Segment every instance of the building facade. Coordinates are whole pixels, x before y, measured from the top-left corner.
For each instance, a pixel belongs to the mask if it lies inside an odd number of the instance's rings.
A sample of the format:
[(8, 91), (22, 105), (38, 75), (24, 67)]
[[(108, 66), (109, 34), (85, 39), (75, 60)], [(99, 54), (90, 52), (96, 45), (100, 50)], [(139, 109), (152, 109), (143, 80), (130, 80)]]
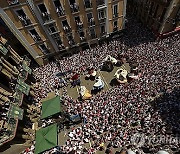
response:
[(157, 36), (161, 37), (169, 34), (180, 30), (180, 1), (178, 0), (128, 0), (128, 8), (131, 12), (133, 14), (145, 25), (147, 25), (155, 34)]
[(33, 124), (32, 117), (27, 117), (33, 114), (34, 116), (34, 113), (30, 112), (28, 108), (29, 103), (28, 99), (34, 95), (34, 94), (31, 87), (32, 82), (34, 82), (32, 76), (32, 72), (29, 66), (30, 66), (30, 59), (26, 57), (23, 58), (19, 56), (19, 55), (11, 46), (5, 36), (0, 35), (0, 109), (1, 113), (0, 118), (0, 146), (3, 146), (4, 144), (9, 142), (16, 138), (17, 141), (20, 140), (32, 141), (34, 139), (29, 135), (27, 135), (27, 130), (28, 128), (32, 128), (32, 122)]
[(26, 49), (36, 61), (37, 63), (41, 65), (45, 62), (47, 57), (58, 55), (62, 56), (67, 53), (73, 51), (73, 49), (77, 50), (84, 46), (90, 46), (96, 43), (100, 40), (108, 37), (112, 34), (121, 30), (124, 29), (126, 12), (126, 0), (3, 0), (0, 5), (0, 16), (4, 21), (11, 31), (23, 45)]

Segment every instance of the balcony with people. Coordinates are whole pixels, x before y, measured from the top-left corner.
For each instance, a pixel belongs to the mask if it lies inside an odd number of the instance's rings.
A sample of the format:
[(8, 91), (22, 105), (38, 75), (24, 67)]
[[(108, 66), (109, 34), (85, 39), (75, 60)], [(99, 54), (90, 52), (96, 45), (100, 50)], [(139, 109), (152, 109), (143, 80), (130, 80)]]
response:
[(87, 14), (88, 26), (95, 26), (95, 21), (93, 17), (92, 13), (89, 13)]
[(84, 32), (83, 31), (79, 33), (80, 39), (80, 41), (81, 43), (86, 41)]
[(78, 12), (79, 11), (79, 7), (76, 2), (75, 0), (69, 0), (70, 8), (72, 13)]
[(33, 29), (29, 30), (30, 33), (35, 42), (41, 41), (42, 39), (41, 38), (35, 29)]
[(38, 7), (39, 9), (44, 23), (51, 21), (52, 19), (45, 5), (43, 4), (39, 4)]
[(23, 25), (23, 26), (27, 26), (32, 24), (30, 20), (23, 10), (21, 9), (16, 11), (19, 19)]
[(63, 20), (65, 21), (62, 21), (63, 28), (65, 32), (66, 33), (72, 32), (71, 31), (71, 29), (67, 21), (68, 20)]
[(61, 4), (59, 0), (55, 0), (54, 3), (54, 4), (56, 8), (56, 12), (58, 15), (58, 17), (66, 15), (65, 14), (65, 13), (64, 9), (63, 9)]
[(71, 47), (75, 45), (75, 42), (72, 35), (70, 35), (67, 37), (68, 41), (68, 42)]
[(81, 21), (79, 16), (77, 17), (75, 17), (75, 22), (78, 30), (82, 30), (83, 27), (83, 23)]
[(106, 21), (106, 13), (105, 9), (100, 9), (98, 12), (99, 23), (102, 23)]

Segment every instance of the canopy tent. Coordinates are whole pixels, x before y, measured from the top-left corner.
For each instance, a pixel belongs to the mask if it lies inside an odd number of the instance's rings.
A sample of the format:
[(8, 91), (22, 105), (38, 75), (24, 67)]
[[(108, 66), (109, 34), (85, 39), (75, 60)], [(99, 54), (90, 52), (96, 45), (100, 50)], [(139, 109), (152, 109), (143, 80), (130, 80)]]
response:
[(43, 119), (58, 113), (62, 111), (61, 102), (60, 104), (61, 99), (60, 101), (60, 96), (57, 96), (49, 100), (42, 102), (42, 110), (41, 119)]
[(41, 129), (37, 131), (36, 132), (36, 137), (35, 150), (35, 154), (42, 153), (42, 152), (52, 148), (58, 145), (58, 135), (57, 130), (58, 132), (57, 125), (58, 124), (53, 124), (55, 125), (51, 125), (47, 127)]

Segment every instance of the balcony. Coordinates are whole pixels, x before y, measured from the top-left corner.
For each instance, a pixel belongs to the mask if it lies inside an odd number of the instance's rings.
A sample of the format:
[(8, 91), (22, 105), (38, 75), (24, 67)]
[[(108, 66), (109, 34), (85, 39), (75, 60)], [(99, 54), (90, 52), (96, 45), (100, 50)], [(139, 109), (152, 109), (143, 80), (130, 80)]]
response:
[(35, 42), (38, 42), (42, 40), (40, 36), (38, 35), (33, 34), (35, 35), (33, 35), (32, 33), (32, 36)]
[(75, 3), (71, 4), (70, 5), (71, 13), (74, 13), (79, 11), (79, 6)]
[(58, 17), (63, 16), (65, 15), (65, 11), (62, 9), (57, 7), (56, 10), (57, 15), (58, 13)]
[(44, 22), (45, 23), (51, 21), (52, 19), (49, 13), (45, 12), (42, 12), (42, 18)]
[(19, 15), (18, 17), (19, 19), (23, 25), (23, 26), (27, 26), (32, 24), (29, 18), (26, 16)]
[(85, 1), (85, 7), (86, 9), (91, 8), (92, 8), (92, 3), (89, 1)]
[(98, 7), (106, 5), (105, 4), (105, 0), (96, 0), (97, 5)]
[(17, 0), (7, 0), (7, 1), (10, 6), (13, 5), (19, 4), (19, 1)]
[(66, 33), (67, 33), (71, 32), (71, 28), (67, 25), (64, 25), (63, 28)]

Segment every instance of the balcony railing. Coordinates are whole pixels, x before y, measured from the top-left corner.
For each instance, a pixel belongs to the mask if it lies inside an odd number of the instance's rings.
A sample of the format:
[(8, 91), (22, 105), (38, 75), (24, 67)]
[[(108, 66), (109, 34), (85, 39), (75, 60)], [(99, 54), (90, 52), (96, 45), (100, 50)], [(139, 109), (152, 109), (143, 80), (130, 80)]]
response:
[(28, 25), (32, 24), (30, 20), (27, 16), (18, 16), (19, 20), (21, 21), (24, 26), (28, 26)]
[(92, 8), (92, 3), (88, 1), (88, 3), (86, 0), (85, 4), (85, 8), (87, 8), (85, 9)]
[(52, 19), (49, 13), (45, 12), (42, 13), (42, 18), (44, 22), (48, 22), (52, 20)]
[(14, 5), (19, 4), (19, 1), (17, 0), (7, 0), (7, 1), (9, 5)]
[(72, 13), (80, 11), (79, 10), (79, 8), (77, 4), (75, 2), (74, 4), (70, 4), (71, 11)]

